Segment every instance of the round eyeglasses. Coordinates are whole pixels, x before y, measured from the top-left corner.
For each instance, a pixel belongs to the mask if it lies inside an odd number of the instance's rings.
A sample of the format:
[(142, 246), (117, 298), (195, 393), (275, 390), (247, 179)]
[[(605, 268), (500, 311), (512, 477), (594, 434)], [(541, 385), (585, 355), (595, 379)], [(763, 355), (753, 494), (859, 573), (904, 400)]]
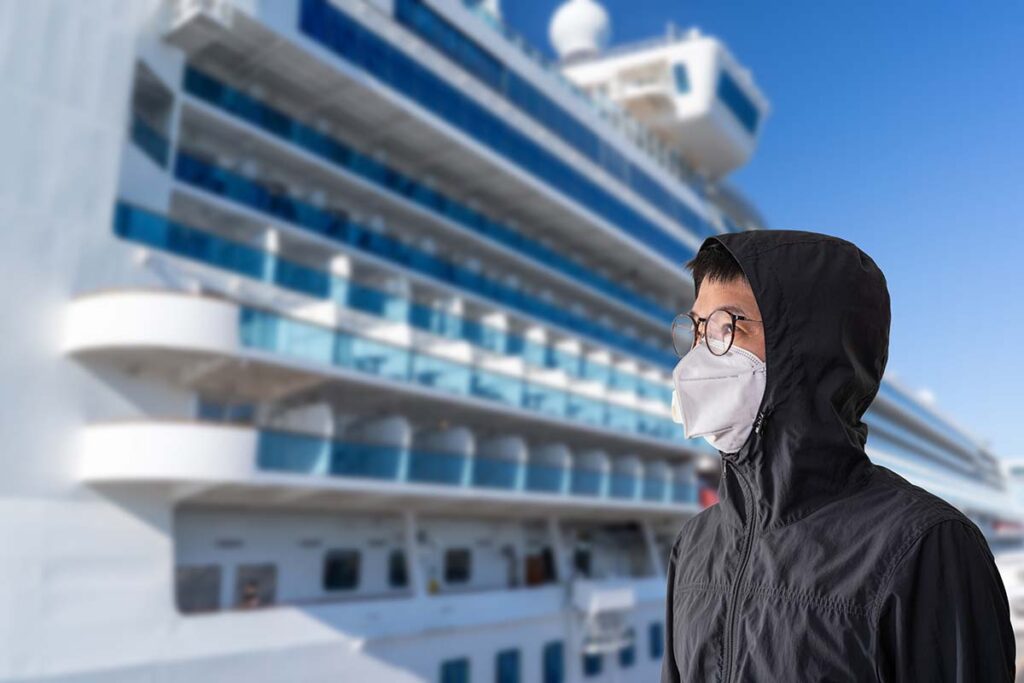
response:
[(723, 309), (716, 309), (706, 318), (694, 317), (688, 313), (681, 313), (673, 319), (671, 329), (674, 350), (680, 358), (694, 348), (702, 336), (712, 355), (721, 356), (728, 352), (732, 345), (737, 321), (755, 322), (759, 323), (763, 322)]

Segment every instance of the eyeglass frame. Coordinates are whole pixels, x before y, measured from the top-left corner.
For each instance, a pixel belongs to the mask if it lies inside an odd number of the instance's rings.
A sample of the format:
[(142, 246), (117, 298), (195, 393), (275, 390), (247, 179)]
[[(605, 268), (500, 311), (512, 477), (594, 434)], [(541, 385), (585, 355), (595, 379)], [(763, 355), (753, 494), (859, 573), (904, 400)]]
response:
[[(686, 317), (690, 320), (693, 340), (690, 348), (687, 352), (692, 351), (697, 345), (697, 335), (699, 334), (712, 354), (718, 356), (725, 355), (731, 348), (735, 340), (735, 336), (736, 322), (740, 320), (751, 322), (757, 322), (763, 324), (764, 320), (758, 320), (739, 314), (737, 314), (723, 307), (714, 310), (706, 317), (697, 316), (696, 320), (689, 312), (679, 314), (673, 319), (670, 330), (674, 330), (676, 326), (676, 322), (682, 317)], [(706, 333), (701, 333), (700, 329), (702, 322), (706, 332), (706, 326), (707, 320), (721, 310), (731, 316), (733, 329), (729, 344), (721, 354), (717, 354), (712, 350), (708, 341)], [(675, 347), (675, 336), (672, 332), (673, 347), (680, 359), (685, 353), (681, 355)]]

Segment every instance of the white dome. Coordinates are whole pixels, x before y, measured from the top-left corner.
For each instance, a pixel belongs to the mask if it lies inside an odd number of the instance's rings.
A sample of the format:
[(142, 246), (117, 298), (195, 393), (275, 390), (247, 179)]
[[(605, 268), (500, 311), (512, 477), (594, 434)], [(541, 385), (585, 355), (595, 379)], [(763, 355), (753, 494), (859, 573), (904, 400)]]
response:
[(549, 39), (561, 59), (565, 60), (573, 57), (599, 53), (607, 44), (610, 32), (610, 19), (605, 9), (593, 0), (568, 0), (559, 7), (552, 17), (549, 27)]

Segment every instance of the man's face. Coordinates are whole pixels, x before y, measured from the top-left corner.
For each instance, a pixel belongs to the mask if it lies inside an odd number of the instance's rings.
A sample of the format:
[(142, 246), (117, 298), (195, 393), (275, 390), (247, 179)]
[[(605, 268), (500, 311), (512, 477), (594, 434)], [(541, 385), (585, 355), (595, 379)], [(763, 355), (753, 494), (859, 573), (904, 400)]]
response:
[[(727, 282), (705, 280), (701, 283), (700, 292), (690, 312), (696, 317), (705, 318), (717, 309), (725, 308), (731, 312), (757, 320), (762, 320), (761, 313), (750, 285), (744, 277)], [(761, 361), (765, 361), (765, 349), (764, 326), (761, 322), (749, 322), (741, 320), (736, 323), (733, 344), (756, 355)]]

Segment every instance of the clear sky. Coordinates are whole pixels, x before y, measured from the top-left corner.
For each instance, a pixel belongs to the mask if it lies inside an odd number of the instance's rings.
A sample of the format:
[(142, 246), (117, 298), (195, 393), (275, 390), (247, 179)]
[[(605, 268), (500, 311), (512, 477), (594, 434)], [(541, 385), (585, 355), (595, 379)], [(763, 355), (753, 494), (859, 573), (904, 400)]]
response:
[[(935, 406), (991, 445), (999, 456), (1024, 457), (1024, 126), (1024, 2), (823, 2), (810, 0), (689, 2), (658, 0), (602, 0), (612, 19), (612, 45), (663, 33), (668, 20), (683, 28), (694, 25), (726, 42), (773, 105), (752, 161), (733, 175), (733, 182), (762, 210), (770, 227), (824, 232), (849, 239), (874, 258), (886, 275), (892, 301), (891, 347), (887, 375), (934, 396)], [(546, 23), (561, 0), (503, 0), (504, 19), (537, 47), (551, 55)]]

